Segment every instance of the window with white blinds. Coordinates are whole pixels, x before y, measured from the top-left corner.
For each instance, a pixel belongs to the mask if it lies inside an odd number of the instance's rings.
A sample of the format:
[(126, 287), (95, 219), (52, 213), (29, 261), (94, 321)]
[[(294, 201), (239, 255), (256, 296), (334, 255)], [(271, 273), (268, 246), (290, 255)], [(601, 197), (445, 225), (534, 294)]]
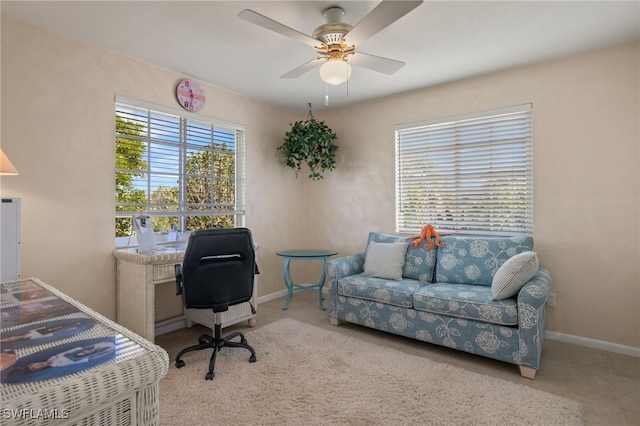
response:
[(225, 228), (244, 225), (244, 127), (216, 120), (184, 111), (178, 111), (117, 96), (115, 105), (116, 205), (116, 238), (133, 236), (131, 216), (142, 212), (151, 216), (154, 232), (158, 234), (166, 234), (172, 231), (189, 231), (208, 228)]
[(461, 234), (508, 235), (533, 234), (533, 206), (532, 105), (519, 106), (476, 114), (446, 118), (396, 126), (396, 232), (401, 233), (416, 233), (429, 223), (439, 231)]

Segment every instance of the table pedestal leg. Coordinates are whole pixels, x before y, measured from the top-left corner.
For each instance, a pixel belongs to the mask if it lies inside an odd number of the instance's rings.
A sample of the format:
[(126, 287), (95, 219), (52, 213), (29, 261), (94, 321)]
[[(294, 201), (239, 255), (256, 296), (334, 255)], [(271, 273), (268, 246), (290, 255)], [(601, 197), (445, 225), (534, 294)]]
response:
[(323, 297), (322, 291), (326, 278), (326, 271), (327, 267), (325, 258), (320, 258), (322, 265), (322, 273), (317, 285), (298, 285), (294, 284), (290, 270), (290, 258), (285, 259), (283, 273), (284, 281), (287, 288), (287, 299), (283, 308), (283, 310), (287, 310), (290, 304), (294, 291), (301, 290), (317, 290), (319, 294), (319, 305), (322, 310), (326, 309), (323, 303), (324, 298)]
[(319, 301), (319, 305), (322, 310), (326, 310), (325, 309), (323, 302), (324, 298), (323, 297), (323, 292), (322, 292), (326, 277), (326, 273), (327, 267), (325, 258), (321, 258), (322, 268), (322, 272), (320, 280), (318, 284)]
[(294, 286), (290, 270), (290, 259), (286, 259), (284, 265), (283, 273), (284, 279), (285, 284), (287, 288), (287, 299), (283, 310), (287, 310), (291, 301), (292, 296), (293, 292), (293, 286)]

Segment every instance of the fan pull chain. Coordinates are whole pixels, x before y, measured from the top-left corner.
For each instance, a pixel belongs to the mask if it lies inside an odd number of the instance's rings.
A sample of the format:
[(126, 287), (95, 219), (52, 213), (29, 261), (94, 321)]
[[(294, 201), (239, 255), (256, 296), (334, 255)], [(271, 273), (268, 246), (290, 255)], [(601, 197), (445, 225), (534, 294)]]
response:
[(328, 84), (326, 82), (325, 85), (325, 106), (328, 106), (329, 104), (328, 88)]

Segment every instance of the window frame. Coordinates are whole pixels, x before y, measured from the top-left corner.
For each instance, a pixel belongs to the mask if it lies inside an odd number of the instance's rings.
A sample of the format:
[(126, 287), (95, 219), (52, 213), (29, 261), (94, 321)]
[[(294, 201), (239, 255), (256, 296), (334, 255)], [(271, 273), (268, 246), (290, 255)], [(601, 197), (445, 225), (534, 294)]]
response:
[[(525, 104), (500, 109), (410, 123), (395, 125), (396, 209), (395, 227), (398, 234), (413, 234), (419, 232), (424, 225), (431, 224), (440, 232), (462, 235), (502, 236), (523, 235), (533, 235), (533, 104)], [(425, 202), (418, 198), (429, 198)]]
[[(114, 105), (114, 124), (121, 109), (130, 109), (137, 112), (136, 118), (147, 117), (147, 125), (152, 121), (151, 117), (168, 117), (179, 122), (178, 128), (172, 129), (171, 136), (178, 140), (169, 141), (153, 136), (153, 131), (162, 131), (157, 128), (145, 127), (146, 134), (142, 136), (134, 136), (120, 133), (114, 128), (114, 152), (117, 158), (117, 139), (121, 138), (145, 142), (145, 156), (146, 167), (138, 170), (146, 177), (146, 187), (138, 188), (145, 193), (146, 199), (145, 203), (119, 203), (117, 190), (115, 194), (115, 218), (129, 218), (141, 212), (153, 218), (179, 218), (178, 230), (188, 230), (187, 218), (205, 217), (210, 218), (212, 224), (216, 216), (233, 216), (233, 227), (242, 227), (245, 223), (245, 126), (229, 122), (132, 98), (116, 95)], [(215, 134), (222, 135), (232, 135), (233, 147), (230, 151), (233, 155), (233, 203), (225, 203), (214, 199), (212, 186), (210, 202), (203, 204), (187, 203), (187, 183), (189, 179), (198, 178), (209, 181), (211, 185), (218, 181), (229, 180), (227, 176), (214, 174), (213, 167), (210, 174), (186, 174), (188, 152), (209, 152), (211, 156), (227, 154), (222, 147), (213, 145), (222, 142)], [(159, 177), (164, 173), (158, 171), (160, 161), (151, 159), (151, 151), (162, 146), (170, 147), (177, 156), (173, 172), (167, 174), (166, 179), (177, 178), (178, 201), (161, 204), (152, 202), (152, 177)], [(116, 247), (135, 247), (137, 243), (134, 230), (130, 227), (128, 236), (118, 236), (117, 221), (114, 230), (116, 234)], [(198, 145), (193, 145), (200, 132), (212, 142), (207, 146), (203, 142)], [(120, 169), (116, 166), (116, 173), (132, 173), (136, 170)], [(166, 238), (156, 233), (156, 241), (161, 244)], [(129, 210), (120, 210), (125, 206), (137, 208)], [(168, 210), (158, 210), (165, 206)], [(199, 205), (205, 208), (199, 209)]]

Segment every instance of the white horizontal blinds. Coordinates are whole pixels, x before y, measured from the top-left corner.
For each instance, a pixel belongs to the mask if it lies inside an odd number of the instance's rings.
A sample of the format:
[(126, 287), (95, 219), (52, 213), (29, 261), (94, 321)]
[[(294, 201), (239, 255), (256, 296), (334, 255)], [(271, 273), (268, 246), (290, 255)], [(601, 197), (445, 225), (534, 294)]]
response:
[(235, 144), (235, 190), (235, 198), (236, 210), (242, 212), (237, 217), (236, 226), (244, 226), (245, 198), (245, 189), (246, 181), (244, 157), (245, 159), (245, 136), (243, 130), (236, 129), (234, 142)]
[(531, 104), (502, 110), (400, 126), (396, 126), (396, 230), (401, 233), (417, 232), (427, 224), (433, 224), (438, 230), (470, 234), (509, 235), (525, 233), (532, 234), (533, 228), (532, 129)]
[(205, 227), (233, 227), (244, 212), (244, 199), (238, 196), (237, 170), (244, 173), (242, 150), (244, 129), (229, 123), (210, 121), (193, 114), (169, 111), (165, 108), (152, 108), (143, 103), (128, 102), (116, 99), (116, 218), (130, 217), (132, 211), (150, 213), (154, 218), (154, 227), (158, 233), (176, 228), (190, 230)]
[(186, 123), (186, 209), (194, 213), (213, 211), (217, 214), (231, 212), (236, 213), (235, 180), (236, 158), (236, 132), (232, 129), (223, 129), (204, 123), (191, 121)]

